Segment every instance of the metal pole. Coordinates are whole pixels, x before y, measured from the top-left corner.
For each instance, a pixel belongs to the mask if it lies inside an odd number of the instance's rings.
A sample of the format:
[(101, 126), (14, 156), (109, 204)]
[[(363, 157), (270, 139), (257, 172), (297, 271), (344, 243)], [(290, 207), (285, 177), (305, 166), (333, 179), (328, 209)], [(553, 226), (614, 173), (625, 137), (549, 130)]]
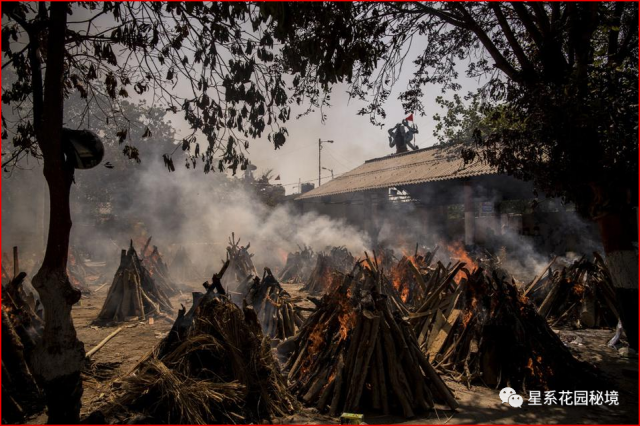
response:
[(318, 186), (322, 185), (321, 184), (321, 172), (322, 168), (321, 163), (321, 155), (322, 143), (333, 143), (333, 140), (327, 140), (323, 141), (319, 138), (319, 145), (318, 170), (319, 175), (318, 176)]
[(321, 183), (321, 156), (322, 142), (320, 138), (319, 139), (319, 156), (318, 161), (319, 159), (318, 168), (319, 166), (318, 173), (318, 187), (320, 187)]

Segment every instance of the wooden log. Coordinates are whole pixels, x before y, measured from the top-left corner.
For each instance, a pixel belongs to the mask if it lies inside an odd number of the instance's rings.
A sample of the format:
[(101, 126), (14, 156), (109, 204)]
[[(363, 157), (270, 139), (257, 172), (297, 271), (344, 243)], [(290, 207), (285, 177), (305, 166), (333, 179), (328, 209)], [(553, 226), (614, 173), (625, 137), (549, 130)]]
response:
[(382, 348), (382, 339), (378, 338), (376, 342), (375, 355), (375, 365), (377, 370), (377, 374), (379, 383), (379, 394), (382, 406), (383, 412), (387, 416), (389, 413), (389, 404), (387, 392), (387, 387), (385, 377), (386, 371), (384, 367), (385, 363), (384, 362)]
[(439, 395), (444, 398), (448, 406), (453, 409), (457, 409), (459, 406), (450, 390), (442, 380), (441, 378), (424, 356), (417, 346), (413, 345), (411, 346), (423, 370), (426, 374), (430, 381), (438, 391)]
[(372, 322), (372, 321), (363, 316), (361, 317), (364, 324), (360, 340), (357, 344), (357, 350), (352, 368), (348, 370), (347, 381), (350, 385), (346, 397), (344, 410), (351, 413), (355, 407), (353, 405), (353, 398), (356, 391), (355, 386), (359, 379), (363, 374), (362, 370), (364, 359), (364, 354), (366, 350), (367, 339), (369, 338)]
[(355, 378), (355, 386), (351, 387), (352, 392), (347, 396), (346, 409), (348, 411), (354, 411), (360, 408), (360, 400), (369, 368), (371, 357), (375, 349), (375, 344), (378, 338), (378, 332), (381, 319), (381, 315), (375, 315), (371, 320), (367, 320), (370, 324), (370, 329), (366, 335), (366, 340), (360, 344), (363, 349), (361, 362), (357, 363), (357, 365), (352, 376), (352, 384)]
[(338, 361), (338, 369), (334, 381), (335, 383), (333, 393), (333, 399), (332, 397), (329, 413), (330, 416), (335, 417), (338, 413), (342, 392), (342, 388), (344, 369), (345, 365), (342, 353), (341, 352)]
[(435, 355), (440, 352), (441, 349), (449, 335), (455, 323), (458, 319), (461, 313), (461, 309), (454, 309), (442, 326), (436, 333), (432, 331), (433, 335), (435, 336), (432, 341), (427, 343), (427, 354), (430, 359), (434, 359)]
[(87, 352), (85, 358), (89, 359), (98, 351), (110, 340), (114, 337), (124, 329), (124, 327), (120, 327), (106, 337), (101, 341), (93, 348), (88, 352)]
[(376, 345), (374, 345), (374, 361), (370, 368), (371, 386), (371, 405), (374, 410), (381, 410), (380, 385), (380, 381), (378, 377), (378, 369), (376, 364), (375, 355), (375, 349), (377, 346), (377, 339), (376, 341)]
[(312, 383), (309, 387), (307, 393), (303, 396), (303, 400), (307, 403), (314, 401), (318, 398), (320, 393), (324, 387), (327, 383), (329, 375), (331, 370), (327, 368), (325, 368), (318, 378), (312, 381)]
[(396, 349), (391, 336), (391, 332), (388, 326), (387, 322), (382, 322), (382, 328), (381, 335), (383, 339), (385, 352), (388, 360), (387, 369), (391, 386), (402, 408), (405, 417), (414, 417), (414, 413), (413, 410), (398, 376), (399, 363), (396, 354)]
[(335, 376), (323, 389), (316, 405), (316, 408), (321, 412), (325, 410), (328, 400), (329, 396), (331, 396), (335, 385)]
[(551, 261), (541, 273), (537, 276), (535, 278), (525, 291), (524, 294), (526, 296), (544, 276), (545, 274), (549, 269), (555, 262), (558, 256), (554, 256), (554, 257)]

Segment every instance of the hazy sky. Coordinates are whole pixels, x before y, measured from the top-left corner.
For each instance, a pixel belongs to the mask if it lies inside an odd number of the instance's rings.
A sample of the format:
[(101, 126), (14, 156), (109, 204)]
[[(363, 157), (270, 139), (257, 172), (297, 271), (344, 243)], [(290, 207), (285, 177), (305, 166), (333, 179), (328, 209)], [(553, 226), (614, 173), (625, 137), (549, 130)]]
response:
[[(389, 148), (387, 130), (402, 120), (406, 115), (398, 98), (400, 92), (405, 89), (415, 67), (412, 61), (421, 51), (428, 40), (416, 37), (411, 44), (411, 48), (394, 89), (385, 106), (387, 117), (383, 129), (370, 124), (369, 116), (359, 116), (356, 112), (366, 104), (355, 100), (350, 100), (345, 92), (347, 85), (341, 84), (334, 86), (331, 97), (331, 107), (323, 110), (328, 119), (322, 124), (319, 110), (296, 120), (296, 115), (306, 109), (293, 107), (290, 121), (284, 124), (289, 134), (286, 144), (276, 151), (266, 137), (250, 141), (249, 155), (251, 162), (258, 167), (258, 173), (267, 169), (273, 169), (273, 176), (281, 175), (280, 183), (284, 185), (288, 193), (298, 192), (298, 181), (306, 182), (313, 181), (317, 186), (318, 172), (318, 139), (333, 140), (333, 144), (323, 144), (322, 165), (333, 170), (336, 176), (361, 165), (365, 160), (390, 154), (394, 150)], [(433, 135), (434, 123), (432, 115), (444, 112), (435, 104), (434, 99), (441, 94), (441, 88), (437, 86), (423, 87), (426, 117), (415, 116), (415, 123), (421, 132), (416, 136), (417, 145), (421, 148), (432, 145), (437, 142)], [(188, 127), (182, 117), (181, 111), (177, 115), (167, 114), (167, 120), (171, 120), (176, 129), (179, 138), (190, 133)], [(459, 82), (462, 86), (462, 93), (476, 89), (479, 82), (461, 76)], [(81, 21), (93, 13), (81, 8), (76, 8), (72, 21)], [(100, 17), (95, 23), (97, 27), (110, 27), (113, 23), (112, 16)], [(178, 92), (189, 87), (181, 80), (174, 90)], [(322, 170), (323, 182), (330, 180), (331, 172)], [(176, 155), (176, 166), (184, 167), (179, 151)], [(464, 76), (465, 63), (460, 63), (459, 68), (459, 75)], [(135, 95), (134, 91), (130, 89), (129, 93)]]
[[(391, 95), (385, 105), (387, 116), (384, 127), (380, 128), (371, 124), (368, 117), (356, 114), (366, 103), (351, 99), (346, 95), (347, 84), (340, 84), (333, 87), (331, 98), (331, 107), (323, 110), (327, 117), (323, 124), (319, 110), (297, 120), (295, 116), (305, 109), (293, 107), (290, 121), (284, 125), (290, 133), (284, 146), (276, 151), (266, 137), (250, 141), (249, 153), (251, 162), (258, 167), (258, 174), (261, 170), (274, 169), (273, 176), (281, 175), (281, 182), (286, 188), (288, 194), (298, 191), (298, 180), (318, 182), (318, 139), (333, 140), (333, 144), (323, 144), (322, 155), (322, 166), (333, 170), (336, 176), (359, 166), (366, 160), (390, 154), (395, 150), (388, 146), (388, 130), (407, 116), (398, 97), (399, 93), (406, 88), (415, 66), (411, 61), (417, 56), (426, 42), (424, 38), (413, 42), (409, 55)], [(435, 124), (432, 115), (445, 112), (435, 103), (435, 98), (442, 94), (439, 86), (423, 87), (426, 117), (413, 116), (420, 132), (415, 138), (420, 149), (437, 143), (433, 133)], [(461, 77), (462, 93), (476, 89), (479, 85), (478, 81), (464, 77), (464, 64), (460, 63), (459, 69)], [(171, 118), (180, 134), (180, 124), (185, 122), (179, 117)], [(330, 178), (330, 171), (322, 170), (322, 182), (326, 183)], [(187, 126), (181, 131), (186, 133)]]

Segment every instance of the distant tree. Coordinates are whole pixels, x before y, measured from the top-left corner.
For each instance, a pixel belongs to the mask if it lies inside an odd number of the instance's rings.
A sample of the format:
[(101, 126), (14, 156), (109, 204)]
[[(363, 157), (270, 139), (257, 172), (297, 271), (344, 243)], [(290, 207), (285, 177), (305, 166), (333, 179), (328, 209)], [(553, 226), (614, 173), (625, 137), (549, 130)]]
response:
[(277, 184), (272, 184), (270, 181), (274, 178), (273, 173), (273, 169), (268, 169), (263, 171), (259, 178), (249, 183), (253, 192), (255, 193), (261, 202), (270, 207), (275, 207), (284, 201), (286, 192), (285, 188), (281, 185)]
[(463, 139), (469, 142), (460, 153), (468, 161), (483, 159), (503, 172), (532, 182), (549, 196), (561, 196), (598, 222), (603, 245), (616, 289), (622, 318), (631, 346), (637, 349), (638, 327), (638, 274), (637, 251), (632, 242), (637, 241), (638, 145), (638, 4), (634, 2), (413, 2), (384, 3), (364, 2), (345, 4), (322, 3), (289, 6), (287, 21), (298, 28), (284, 46), (285, 70), (302, 76), (294, 82), (297, 98), (311, 97), (311, 104), (323, 104), (327, 95), (322, 89), (341, 81), (348, 83), (350, 95), (369, 102), (359, 113), (369, 115), (373, 124), (386, 115), (383, 106), (406, 61), (410, 45), (419, 37), (426, 42), (413, 61), (416, 68), (407, 89), (400, 94), (405, 111), (424, 114), (424, 88), (437, 83), (445, 93), (459, 92), (458, 65), (466, 62), (466, 75), (484, 81), (478, 90), (465, 96), (440, 97), (436, 99), (447, 111), (438, 117), (438, 135), (447, 140)]
[[(8, 87), (3, 87), (2, 102), (10, 108), (24, 107), (18, 121), (11, 123), (5, 120), (3, 107), (2, 136), (13, 140), (13, 150), (3, 153), (3, 167), (10, 167), (27, 155), (40, 156), (49, 192), (50, 218), (46, 251), (42, 266), (33, 279), (45, 308), (45, 326), (42, 340), (35, 349), (32, 364), (46, 395), (50, 423), (78, 423), (82, 388), (80, 374), (84, 361), (84, 348), (77, 338), (71, 316), (71, 308), (81, 295), (70, 285), (66, 272), (71, 224), (70, 189), (73, 182), (81, 179), (64, 153), (63, 134), (65, 99), (76, 93), (86, 102), (87, 119), (82, 127), (91, 129), (98, 120), (107, 123), (130, 158), (139, 158), (139, 151), (132, 141), (137, 130), (120, 101), (134, 95), (147, 98), (152, 105), (183, 115), (193, 132), (180, 144), (192, 168), (201, 163), (205, 172), (246, 167), (249, 139), (266, 134), (277, 149), (286, 141), (287, 129), (281, 126), (290, 116), (286, 86), (274, 54), (275, 30), (281, 38), (286, 35), (288, 25), (279, 26), (269, 15), (278, 12), (279, 7), (243, 3), (81, 2), (72, 5), (66, 2), (2, 2), (2, 67), (14, 69), (17, 79)], [(168, 154), (164, 158), (167, 168), (174, 169), (174, 158)]]

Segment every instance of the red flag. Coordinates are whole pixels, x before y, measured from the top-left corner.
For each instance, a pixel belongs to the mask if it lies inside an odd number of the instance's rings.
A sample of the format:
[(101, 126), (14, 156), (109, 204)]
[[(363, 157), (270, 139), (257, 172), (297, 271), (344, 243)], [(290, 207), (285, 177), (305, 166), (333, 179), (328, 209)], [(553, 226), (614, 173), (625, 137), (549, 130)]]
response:
[(280, 175), (279, 175), (273, 180), (280, 180)]
[(407, 118), (406, 116), (406, 120), (409, 121), (413, 122), (413, 113), (411, 113)]

